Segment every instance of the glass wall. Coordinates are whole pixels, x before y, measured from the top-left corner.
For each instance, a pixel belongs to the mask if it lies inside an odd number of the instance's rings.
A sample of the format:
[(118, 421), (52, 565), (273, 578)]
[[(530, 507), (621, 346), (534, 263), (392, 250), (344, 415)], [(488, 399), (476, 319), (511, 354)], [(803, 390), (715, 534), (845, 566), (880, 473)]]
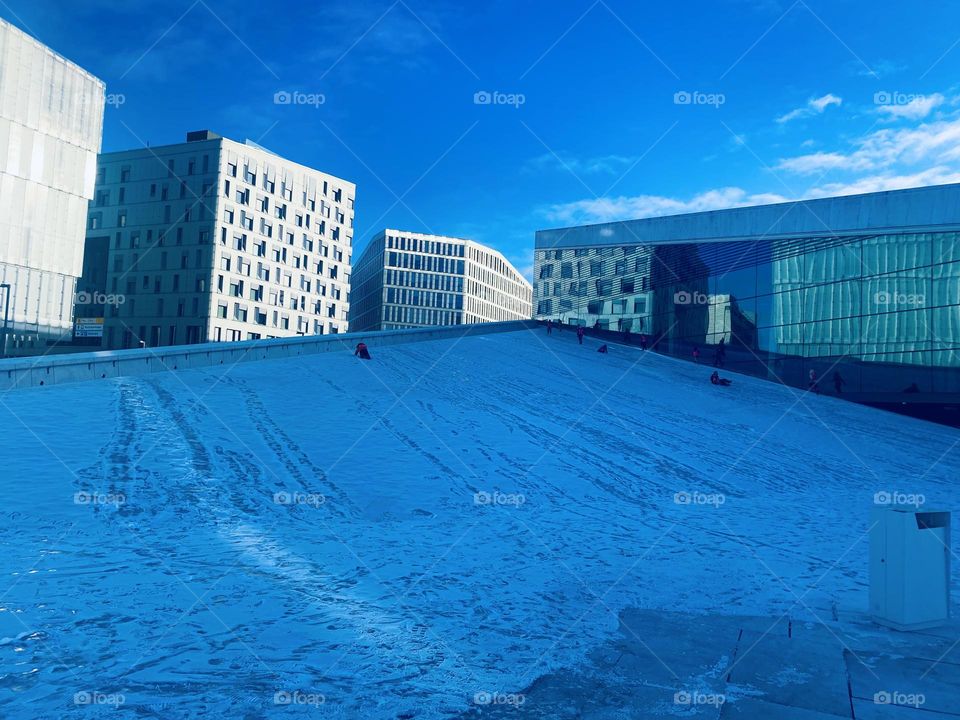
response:
[(689, 358), (697, 347), (703, 363), (712, 364), (722, 342), (725, 367), (805, 387), (811, 369), (816, 371), (824, 392), (888, 394), (960, 392), (960, 233), (922, 233), (707, 243), (538, 249), (535, 258), (535, 316), (607, 330), (646, 334), (659, 351)]

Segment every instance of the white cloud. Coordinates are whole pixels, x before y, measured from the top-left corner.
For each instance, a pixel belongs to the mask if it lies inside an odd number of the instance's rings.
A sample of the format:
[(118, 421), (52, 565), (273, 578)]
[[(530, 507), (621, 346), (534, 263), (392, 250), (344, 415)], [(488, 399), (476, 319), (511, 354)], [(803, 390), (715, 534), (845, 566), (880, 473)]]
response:
[(531, 172), (537, 172), (561, 170), (578, 174), (613, 174), (625, 172), (632, 164), (637, 162), (638, 158), (632, 156), (610, 155), (580, 158), (564, 153), (546, 153), (526, 162), (523, 167), (524, 171)]
[(927, 117), (931, 111), (945, 102), (946, 98), (940, 93), (929, 95), (919, 95), (902, 104), (893, 103), (880, 105), (876, 110), (882, 114), (886, 114), (891, 118), (901, 118), (917, 120)]
[(809, 100), (804, 107), (793, 110), (778, 118), (777, 122), (783, 124), (799, 118), (812, 116), (821, 114), (829, 107), (833, 105), (841, 106), (843, 101), (841, 97), (829, 93), (821, 97)]
[(552, 205), (543, 212), (550, 221), (567, 224), (596, 223), (703, 211), (742, 206), (766, 204), (785, 201), (785, 197), (774, 194), (751, 194), (738, 187), (726, 187), (706, 191), (686, 200), (655, 195), (623, 196), (612, 198), (585, 199), (569, 203)]
[(960, 171), (947, 167), (939, 166), (911, 174), (882, 174), (863, 177), (847, 183), (830, 183), (812, 189), (804, 196), (812, 198), (859, 194), (944, 184), (960, 183)]
[(808, 106), (818, 113), (824, 112), (824, 110), (832, 105), (842, 106), (842, 98), (839, 97), (832, 94), (828, 94), (810, 101)]
[[(566, 225), (607, 222), (807, 199), (868, 193), (944, 184), (960, 184), (960, 110), (953, 111), (952, 116), (927, 122), (920, 121), (931, 111), (922, 112), (925, 106), (914, 106), (900, 113), (901, 118), (918, 122), (910, 127), (886, 127), (868, 133), (850, 143), (848, 150), (819, 151), (780, 159), (775, 168), (799, 176), (815, 176), (831, 172), (841, 174), (841, 179), (823, 183), (818, 176), (791, 198), (776, 194), (752, 193), (740, 187), (728, 186), (705, 191), (686, 199), (657, 195), (643, 195), (581, 200), (547, 207), (542, 212), (550, 221)], [(928, 96), (934, 100), (930, 109), (948, 102), (942, 94)], [(815, 106), (823, 109), (837, 103), (824, 97)], [(800, 145), (805, 148), (815, 143), (808, 140)], [(900, 107), (911, 107), (911, 102), (903, 101)]]
[(925, 162), (939, 164), (960, 159), (960, 118), (922, 124), (916, 127), (895, 130), (887, 128), (876, 131), (856, 141), (850, 153), (830, 152), (820, 152), (780, 160), (776, 168), (799, 174), (812, 174), (834, 170), (863, 172), (884, 169), (899, 164), (913, 165)]

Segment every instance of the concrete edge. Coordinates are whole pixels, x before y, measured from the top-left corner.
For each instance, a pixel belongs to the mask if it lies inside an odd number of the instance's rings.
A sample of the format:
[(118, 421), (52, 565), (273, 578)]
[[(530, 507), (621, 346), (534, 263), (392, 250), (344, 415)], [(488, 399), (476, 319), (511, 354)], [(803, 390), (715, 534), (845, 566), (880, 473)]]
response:
[(519, 331), (535, 327), (539, 324), (533, 320), (513, 321), (381, 331), (258, 340), (81, 353), (0, 360), (0, 392), (26, 388), (122, 377), (138, 376), (160, 372), (286, 358), (337, 351), (352, 351), (357, 342), (365, 342), (372, 348), (391, 345), (467, 336)]

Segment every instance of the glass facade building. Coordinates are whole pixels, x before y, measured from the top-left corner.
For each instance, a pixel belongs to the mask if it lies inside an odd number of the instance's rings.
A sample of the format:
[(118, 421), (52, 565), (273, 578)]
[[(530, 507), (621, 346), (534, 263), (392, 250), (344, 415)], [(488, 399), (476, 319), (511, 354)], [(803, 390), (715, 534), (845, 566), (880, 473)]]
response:
[(820, 390), (879, 405), (950, 405), (960, 394), (960, 188), (953, 185), (544, 231), (537, 233), (534, 300), (536, 316), (608, 331), (647, 335), (658, 351), (689, 359), (698, 347), (701, 362), (712, 363), (722, 341), (725, 367), (807, 388), (811, 369), (817, 374)]

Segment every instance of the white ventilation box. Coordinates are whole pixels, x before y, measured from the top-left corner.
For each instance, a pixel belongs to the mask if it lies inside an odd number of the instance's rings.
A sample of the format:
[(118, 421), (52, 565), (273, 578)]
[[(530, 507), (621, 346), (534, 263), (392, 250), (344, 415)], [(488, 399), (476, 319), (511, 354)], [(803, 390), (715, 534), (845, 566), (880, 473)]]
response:
[(950, 513), (945, 511), (931, 511), (902, 506), (873, 508), (871, 515), (870, 546), (870, 612), (876, 622), (900, 630), (914, 630), (938, 626), (948, 622), (950, 615)]

